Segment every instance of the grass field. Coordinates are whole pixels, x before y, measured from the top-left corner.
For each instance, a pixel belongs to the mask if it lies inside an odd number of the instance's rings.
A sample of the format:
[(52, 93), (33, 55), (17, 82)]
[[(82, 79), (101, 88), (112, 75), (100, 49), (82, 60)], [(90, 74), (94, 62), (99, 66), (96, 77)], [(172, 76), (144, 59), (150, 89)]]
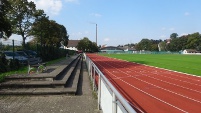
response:
[(135, 62), (148, 65), (164, 68), (177, 71), (191, 74), (199, 76), (201, 76), (201, 55), (190, 55), (172, 54), (102, 54), (100, 55), (116, 58), (126, 60), (131, 62)]

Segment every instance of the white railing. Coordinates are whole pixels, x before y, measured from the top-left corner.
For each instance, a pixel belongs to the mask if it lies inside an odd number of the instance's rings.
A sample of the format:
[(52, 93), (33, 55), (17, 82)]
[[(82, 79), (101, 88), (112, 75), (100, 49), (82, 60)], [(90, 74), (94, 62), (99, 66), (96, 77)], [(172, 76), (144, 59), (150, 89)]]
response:
[[(127, 101), (116, 89), (109, 81), (104, 75), (93, 62), (89, 57), (84, 54), (84, 57), (86, 60), (87, 67), (89, 75), (93, 84), (93, 90), (96, 91), (97, 91), (98, 97), (98, 109), (103, 111), (103, 113), (136, 113), (136, 112), (130, 105)], [(96, 87), (95, 82), (95, 76), (98, 75), (98, 88)]]

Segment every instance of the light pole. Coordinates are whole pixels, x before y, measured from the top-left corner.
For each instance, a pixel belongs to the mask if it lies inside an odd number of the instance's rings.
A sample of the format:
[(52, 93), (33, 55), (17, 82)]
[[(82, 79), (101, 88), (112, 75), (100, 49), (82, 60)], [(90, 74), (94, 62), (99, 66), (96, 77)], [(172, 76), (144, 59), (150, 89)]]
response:
[[(42, 21), (41, 23), (42, 19), (42, 15), (38, 15), (37, 18), (37, 20), (39, 25), (40, 33), (40, 57), (42, 57)], [(38, 48), (37, 46), (37, 50), (38, 52)]]
[(91, 24), (95, 24), (96, 26), (96, 46), (97, 44), (97, 24), (95, 23), (89, 23)]
[(96, 25), (96, 46), (97, 44), (97, 23)]

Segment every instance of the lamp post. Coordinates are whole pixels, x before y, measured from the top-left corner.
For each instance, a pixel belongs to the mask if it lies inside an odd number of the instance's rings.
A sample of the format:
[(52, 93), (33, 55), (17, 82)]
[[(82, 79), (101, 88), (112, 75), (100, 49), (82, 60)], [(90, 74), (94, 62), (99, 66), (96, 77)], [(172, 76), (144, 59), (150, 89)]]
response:
[(95, 23), (89, 23), (91, 24), (95, 24), (96, 26), (96, 46), (97, 44), (97, 24)]
[(96, 46), (97, 44), (97, 23), (96, 25)]
[[(42, 15), (38, 15), (40, 16), (37, 16), (37, 20), (39, 25), (40, 33), (40, 57), (42, 57), (42, 28), (41, 30), (42, 26), (42, 21), (41, 23), (42, 19)], [(38, 50), (38, 44), (37, 46), (37, 52)]]

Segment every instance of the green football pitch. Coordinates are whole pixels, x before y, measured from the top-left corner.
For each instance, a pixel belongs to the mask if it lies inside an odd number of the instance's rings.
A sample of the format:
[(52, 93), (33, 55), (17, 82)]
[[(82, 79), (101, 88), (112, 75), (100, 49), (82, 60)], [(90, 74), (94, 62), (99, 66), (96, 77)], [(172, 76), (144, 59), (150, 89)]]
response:
[(158, 67), (172, 70), (182, 72), (199, 76), (201, 76), (201, 55), (191, 55), (173, 54), (102, 54), (100, 55), (116, 58), (126, 60), (132, 62), (134, 62), (149, 65)]

